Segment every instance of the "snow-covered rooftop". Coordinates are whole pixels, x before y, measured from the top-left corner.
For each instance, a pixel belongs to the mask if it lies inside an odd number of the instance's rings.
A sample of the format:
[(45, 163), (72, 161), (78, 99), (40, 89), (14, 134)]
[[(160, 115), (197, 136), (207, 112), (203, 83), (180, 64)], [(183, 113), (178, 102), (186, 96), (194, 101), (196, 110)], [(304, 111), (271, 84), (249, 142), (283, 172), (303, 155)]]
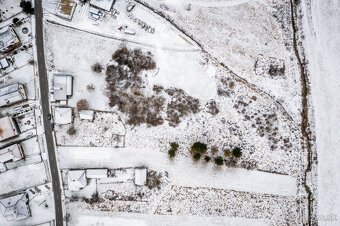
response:
[(94, 117), (94, 111), (90, 110), (83, 110), (79, 112), (80, 119), (87, 120), (88, 120), (92, 121)]
[(8, 197), (1, 200), (0, 201), (0, 209), (3, 215), (3, 216), (7, 218), (7, 221), (21, 220), (30, 217), (30, 210), (28, 204), (28, 198), (26, 193), (22, 193), (24, 194), (19, 194), (14, 196)]
[(0, 149), (0, 163), (3, 163), (11, 161), (17, 161), (23, 159), (24, 156), (22, 150), (21, 146), (18, 144), (13, 144), (13, 145), (6, 147), (2, 149)]
[(0, 29), (0, 50), (1, 52), (6, 51), (17, 43), (20, 42), (18, 38), (13, 29), (8, 26), (1, 28)]
[(2, 141), (9, 138), (13, 137), (19, 134), (18, 130), (17, 129), (12, 118), (7, 116), (6, 117), (0, 118), (0, 141)]
[(5, 106), (13, 104), (27, 99), (26, 93), (24, 87), (24, 85), (16, 83), (17, 84), (12, 84), (2, 88), (0, 88), (0, 106)]
[(72, 95), (72, 76), (68, 75), (54, 75), (53, 78), (53, 91), (54, 95), (53, 96), (55, 101), (63, 101), (67, 100), (67, 97), (71, 95)]
[(90, 4), (101, 9), (108, 11), (110, 11), (114, 2), (116, 1), (114, 0), (91, 0)]
[(58, 124), (68, 124), (72, 122), (72, 108), (64, 107), (57, 107), (59, 108), (55, 108), (55, 123)]
[(68, 186), (69, 190), (74, 191), (78, 191), (82, 188), (84, 188), (87, 184), (85, 173), (85, 170), (70, 170), (68, 173)]
[(86, 172), (86, 177), (89, 178), (107, 178), (108, 176), (108, 170), (106, 169), (87, 169)]
[(145, 168), (135, 168), (135, 184), (138, 185), (145, 185), (147, 177), (147, 169)]

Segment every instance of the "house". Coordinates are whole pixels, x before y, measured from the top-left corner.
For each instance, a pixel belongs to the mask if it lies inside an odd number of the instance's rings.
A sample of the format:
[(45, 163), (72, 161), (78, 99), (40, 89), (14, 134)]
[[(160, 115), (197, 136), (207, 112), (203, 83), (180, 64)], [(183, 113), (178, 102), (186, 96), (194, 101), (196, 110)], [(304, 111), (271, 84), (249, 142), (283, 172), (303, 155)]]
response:
[(84, 188), (87, 184), (87, 182), (85, 170), (72, 170), (68, 171), (68, 189), (72, 191), (78, 191), (82, 188)]
[(80, 119), (85, 120), (93, 121), (94, 117), (94, 111), (90, 110), (83, 110), (79, 112)]
[(135, 168), (135, 185), (145, 185), (147, 178), (147, 169), (144, 167), (140, 167), (142, 168)]
[(72, 121), (72, 108), (64, 107), (56, 107), (54, 111), (55, 119), (55, 123), (58, 124), (64, 125), (65, 124), (70, 124)]
[(53, 77), (53, 79), (52, 83), (53, 83), (52, 87), (53, 97), (54, 101), (67, 101), (67, 98), (72, 95), (73, 77), (70, 75), (59, 74), (55, 74)]
[(86, 178), (90, 179), (94, 179), (107, 178), (108, 176), (108, 170), (106, 169), (87, 169), (86, 172)]
[(0, 118), (0, 141), (3, 141), (16, 136), (19, 135), (19, 130), (18, 130), (16, 125), (14, 121), (11, 117), (5, 116), (7, 117)]
[(21, 44), (20, 40), (14, 30), (14, 29), (9, 26), (4, 27), (0, 28), (0, 53), (2, 53), (4, 54), (9, 52), (20, 46)]
[(27, 96), (24, 87), (24, 85), (18, 83), (10, 85), (0, 88), (0, 107), (8, 106), (25, 100), (27, 99)]
[(90, 3), (93, 6), (106, 11), (110, 11), (111, 10), (113, 5), (115, 1), (116, 0), (91, 0)]
[(24, 156), (22, 148), (20, 144), (13, 144), (13, 145), (6, 147), (2, 149), (0, 149), (0, 163), (13, 162), (19, 161), (20, 160), (24, 158)]
[(1, 60), (0, 58), (0, 67), (1, 69), (5, 69), (10, 66), (6, 58), (2, 58)]
[(21, 193), (23, 194), (19, 194), (9, 197), (0, 200), (0, 209), (2, 213), (3, 216), (6, 217), (7, 221), (16, 221), (20, 220), (25, 219), (31, 216), (29, 207), (28, 202), (28, 197), (27, 193)]

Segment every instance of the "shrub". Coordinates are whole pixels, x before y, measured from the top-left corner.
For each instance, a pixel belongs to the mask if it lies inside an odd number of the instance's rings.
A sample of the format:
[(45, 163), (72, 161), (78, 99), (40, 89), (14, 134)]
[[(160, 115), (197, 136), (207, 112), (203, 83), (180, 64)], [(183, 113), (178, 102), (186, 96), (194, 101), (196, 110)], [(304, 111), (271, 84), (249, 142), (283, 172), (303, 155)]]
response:
[(89, 107), (88, 101), (86, 99), (82, 99), (78, 101), (77, 104), (77, 109), (78, 111), (87, 110)]
[(12, 21), (14, 25), (15, 24), (20, 21), (19, 20), (16, 16), (15, 19), (14, 17)]
[(175, 156), (179, 146), (177, 143), (173, 142), (171, 143), (170, 144), (171, 148), (170, 149), (168, 152), (170, 158), (176, 157)]
[(194, 152), (193, 159), (197, 161), (201, 158), (201, 153), (197, 152), (195, 154)]
[(29, 1), (21, 0), (20, 5), (21, 9), (22, 7), (23, 12), (29, 14), (33, 13), (34, 9), (32, 7), (31, 1)]
[(95, 89), (95, 88), (94, 84), (89, 84), (87, 85), (87, 89), (89, 92), (93, 92)]
[(231, 150), (227, 149), (228, 150), (224, 150), (224, 156), (227, 157), (231, 157), (232, 153)]
[(207, 145), (201, 142), (196, 142), (192, 145), (191, 150), (193, 154), (198, 153), (202, 154), (206, 152), (207, 150)]
[(219, 156), (215, 158), (214, 161), (216, 165), (223, 165), (224, 161), (222, 156)]
[(232, 155), (233, 153), (233, 156), (238, 158), (242, 156), (242, 152), (241, 148), (237, 147), (236, 146), (233, 150)]
[(67, 131), (68, 134), (71, 135), (75, 135), (77, 131), (76, 130), (74, 127), (75, 126), (71, 126)]
[(211, 158), (210, 156), (206, 155), (204, 158), (205, 162), (210, 162)]
[(103, 69), (102, 65), (101, 64), (97, 62), (96, 64), (95, 62), (94, 66), (93, 64), (91, 68), (92, 68), (92, 71), (99, 73), (101, 73)]
[(218, 147), (215, 145), (211, 147), (211, 154), (214, 155), (218, 152)]

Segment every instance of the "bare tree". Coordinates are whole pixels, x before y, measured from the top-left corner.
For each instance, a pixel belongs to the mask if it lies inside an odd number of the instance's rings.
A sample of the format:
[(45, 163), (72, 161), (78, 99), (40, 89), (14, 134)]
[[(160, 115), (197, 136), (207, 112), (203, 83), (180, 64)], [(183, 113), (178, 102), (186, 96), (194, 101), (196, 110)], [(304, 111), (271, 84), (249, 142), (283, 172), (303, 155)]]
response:
[(89, 107), (88, 101), (86, 99), (82, 99), (78, 101), (77, 104), (77, 109), (78, 111), (87, 110)]

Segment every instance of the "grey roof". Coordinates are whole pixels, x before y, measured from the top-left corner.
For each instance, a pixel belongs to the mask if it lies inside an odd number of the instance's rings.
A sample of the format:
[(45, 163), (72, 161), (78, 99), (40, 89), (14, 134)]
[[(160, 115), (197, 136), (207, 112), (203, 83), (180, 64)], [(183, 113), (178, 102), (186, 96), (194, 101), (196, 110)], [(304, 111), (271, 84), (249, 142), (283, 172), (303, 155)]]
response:
[(26, 94), (24, 88), (25, 87), (21, 84), (15, 83), (17, 84), (13, 84), (0, 88), (0, 106), (5, 106), (19, 102), (27, 99)]
[(24, 219), (30, 217), (30, 210), (28, 204), (28, 196), (26, 193), (22, 193), (17, 195), (5, 198), (0, 200), (0, 209), (3, 215), (3, 216), (7, 218), (7, 221), (11, 221)]

